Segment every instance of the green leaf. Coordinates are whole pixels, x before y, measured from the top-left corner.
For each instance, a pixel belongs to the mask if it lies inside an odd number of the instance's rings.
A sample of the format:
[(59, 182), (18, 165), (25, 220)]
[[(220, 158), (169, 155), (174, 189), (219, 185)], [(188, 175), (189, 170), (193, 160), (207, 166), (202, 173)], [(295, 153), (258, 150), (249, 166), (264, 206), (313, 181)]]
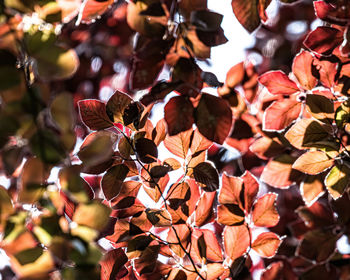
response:
[(345, 190), (349, 184), (349, 178), (350, 170), (348, 167), (343, 164), (341, 165), (338, 164), (332, 168), (328, 174), (325, 179), (325, 184), (329, 192), (334, 199), (336, 199), (342, 196)]

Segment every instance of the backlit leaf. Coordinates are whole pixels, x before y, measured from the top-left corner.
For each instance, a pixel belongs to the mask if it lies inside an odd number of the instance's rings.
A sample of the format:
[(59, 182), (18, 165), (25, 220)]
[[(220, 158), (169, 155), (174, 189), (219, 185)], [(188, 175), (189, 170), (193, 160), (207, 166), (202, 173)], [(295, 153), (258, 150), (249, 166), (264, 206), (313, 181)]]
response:
[(237, 205), (235, 204), (227, 204), (223, 205), (219, 205), (217, 209), (217, 221), (221, 224), (229, 226), (235, 226), (243, 224), (245, 215), (244, 211)]
[(334, 162), (334, 159), (328, 157), (326, 153), (321, 151), (310, 151), (301, 155), (293, 164), (293, 169), (295, 169), (304, 173), (311, 175), (316, 175), (324, 171), (332, 166)]
[(309, 49), (319, 54), (329, 55), (343, 40), (342, 32), (336, 28), (324, 26), (322, 26), (318, 27), (309, 33), (304, 42), (304, 45)]
[(250, 1), (238, 0), (232, 0), (231, 4), (232, 6), (233, 11), (236, 17), (240, 23), (247, 31), (251, 33), (252, 32), (260, 25), (260, 18), (258, 12), (257, 1), (249, 0)]
[(208, 139), (214, 142), (221, 144), (223, 143), (231, 130), (232, 122), (232, 112), (228, 103), (224, 99), (207, 94), (203, 93), (200, 100), (198, 105), (195, 110), (195, 121), (197, 126), (200, 133)]
[(82, 144), (78, 153), (78, 157), (82, 160), (84, 165), (87, 167), (96, 166), (94, 165), (100, 164), (110, 159), (113, 153), (112, 142), (112, 134), (106, 131), (100, 131), (98, 132), (94, 132), (88, 135), (84, 140), (83, 144)]
[(213, 203), (216, 196), (216, 192), (206, 192), (202, 194), (202, 195), (196, 206), (196, 209), (194, 213), (194, 221), (195, 225), (199, 227), (203, 225), (204, 225), (208, 218), (212, 215), (213, 209)]
[(242, 205), (242, 203), (240, 197), (243, 186), (243, 182), (242, 178), (238, 177), (228, 176), (225, 172), (222, 176), (222, 186), (219, 193), (219, 203), (222, 204), (233, 204)]
[(105, 109), (108, 115), (112, 119), (114, 123), (124, 123), (123, 119), (124, 111), (129, 105), (132, 101), (131, 97), (130, 97), (126, 94), (117, 90), (110, 98), (108, 101)]
[(289, 79), (287, 75), (284, 72), (280, 71), (271, 71), (266, 73), (265, 73), (258, 78), (259, 82), (266, 87), (268, 91), (272, 94), (277, 95), (290, 95), (295, 93), (299, 91), (299, 89), (296, 83)]
[(127, 262), (128, 260), (127, 256), (121, 248), (116, 248), (118, 249), (113, 249), (109, 251), (104, 255), (102, 260), (100, 261), (101, 269), (101, 280), (107, 280), (114, 279)]
[(210, 191), (208, 192), (215, 191), (219, 186), (219, 176), (217, 171), (210, 163), (206, 162), (202, 162), (197, 165), (193, 168), (193, 175), (196, 181), (200, 183), (206, 185), (202, 188), (206, 191)]
[(106, 173), (103, 176), (101, 182), (101, 187), (103, 192), (106, 199), (109, 200), (113, 199), (114, 197), (118, 195), (122, 187), (123, 182), (125, 179), (129, 171), (129, 169), (126, 165), (122, 164), (118, 164), (108, 169)]
[(252, 215), (252, 219), (255, 226), (266, 227), (272, 227), (276, 225), (279, 221), (280, 218), (278, 213), (276, 207), (277, 194), (273, 193), (268, 193), (261, 197), (257, 200), (253, 207)]
[(113, 126), (113, 124), (109, 118), (106, 112), (106, 104), (98, 100), (94, 100), (92, 99), (90, 100), (82, 100), (78, 102), (80, 115), (85, 125), (89, 127), (90, 129), (95, 130), (101, 130)]
[(295, 159), (289, 155), (285, 154), (277, 157), (269, 161), (265, 167), (261, 175), (260, 180), (272, 186), (279, 188), (288, 188), (293, 182), (292, 164), (294, 163)]
[(328, 191), (334, 199), (336, 199), (342, 196), (345, 190), (349, 184), (349, 177), (350, 171), (348, 167), (344, 165), (340, 165), (336, 164), (330, 171), (327, 175), (325, 179), (325, 184), (327, 188)]
[(324, 125), (320, 122), (310, 119), (303, 119), (298, 121), (289, 129), (285, 135), (286, 139), (295, 147), (299, 149), (306, 149), (311, 147), (315, 147), (318, 142), (326, 140), (328, 138), (331, 131), (329, 127)]
[(94, 20), (100, 16), (113, 4), (113, 0), (98, 1), (94, 0), (84, 0), (82, 4), (81, 5), (77, 21), (76, 25), (77, 24), (81, 22), (85, 23), (89, 23), (94, 22)]
[(224, 243), (225, 254), (233, 261), (244, 254), (247, 250), (249, 246), (251, 237), (248, 228), (244, 225), (240, 225), (242, 226), (226, 226), (223, 233)]
[(96, 230), (101, 231), (107, 226), (109, 219), (109, 214), (111, 213), (111, 209), (103, 204), (99, 200), (94, 200), (89, 203), (83, 204), (79, 204), (74, 213), (73, 217), (73, 221), (80, 225), (86, 226)]
[(303, 89), (307, 90), (311, 90), (315, 87), (317, 83), (317, 79), (313, 76), (312, 71), (313, 62), (313, 58), (310, 52), (302, 50), (300, 53), (295, 56), (292, 67), (293, 74), (295, 75)]
[(193, 115), (194, 109), (192, 103), (189, 99), (184, 96), (177, 96), (172, 98), (171, 98), (164, 108), (164, 117), (168, 127), (168, 132), (170, 136), (175, 135), (183, 131), (189, 130), (191, 128), (194, 121)]
[(316, 175), (318, 176), (307, 176), (305, 180), (301, 183), (300, 187), (300, 191), (304, 201), (307, 206), (311, 206), (324, 192), (324, 189), (323, 180), (320, 175)]
[(284, 100), (274, 102), (266, 109), (264, 113), (263, 126), (263, 130), (272, 131), (279, 131), (284, 129), (288, 126), (299, 117), (301, 111), (302, 105), (301, 103), (295, 100), (287, 99), (282, 99)]
[(165, 147), (172, 153), (177, 156), (182, 158), (185, 159), (190, 145), (190, 137), (192, 133), (192, 129), (182, 132), (174, 136), (166, 136), (164, 143)]
[(332, 124), (334, 116), (334, 106), (332, 101), (325, 97), (321, 95), (313, 94), (307, 94), (306, 97), (306, 105), (308, 110), (314, 118), (315, 118), (325, 123)]
[(274, 257), (282, 241), (279, 236), (272, 232), (263, 232), (265, 233), (261, 233), (253, 242), (252, 245), (252, 249), (258, 253), (261, 257), (265, 257), (269, 258)]
[(256, 196), (259, 190), (259, 184), (255, 177), (248, 171), (246, 171), (242, 176), (244, 189), (243, 187), (244, 195), (244, 201), (245, 209), (246, 213), (249, 213), (254, 202), (256, 198)]

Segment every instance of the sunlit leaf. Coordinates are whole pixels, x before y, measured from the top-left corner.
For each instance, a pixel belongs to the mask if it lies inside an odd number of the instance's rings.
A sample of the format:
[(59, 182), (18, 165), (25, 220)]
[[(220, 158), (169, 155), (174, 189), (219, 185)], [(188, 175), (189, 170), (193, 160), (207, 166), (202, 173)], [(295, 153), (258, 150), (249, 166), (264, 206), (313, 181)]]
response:
[(272, 227), (276, 225), (279, 221), (280, 218), (276, 207), (277, 194), (273, 193), (268, 193), (261, 197), (257, 200), (253, 207), (252, 215), (252, 219), (255, 226), (266, 227)]
[(168, 132), (170, 136), (175, 135), (181, 132), (189, 130), (192, 126), (194, 122), (193, 114), (194, 110), (192, 103), (189, 99), (184, 96), (177, 96), (172, 98), (171, 98), (164, 108), (164, 117), (168, 128)]
[(107, 171), (102, 178), (101, 183), (101, 187), (104, 194), (107, 200), (111, 200), (112, 199), (119, 194), (122, 187), (123, 182), (125, 179), (129, 171), (129, 169), (126, 165), (122, 164), (119, 164), (114, 166), (107, 170)]
[(208, 139), (214, 142), (221, 144), (223, 143), (231, 130), (232, 122), (232, 112), (228, 104), (224, 99), (220, 98), (204, 93), (203, 93), (200, 100), (198, 105), (195, 111), (195, 121), (197, 126), (200, 133)]
[(334, 159), (329, 157), (328, 156), (325, 152), (319, 151), (310, 151), (301, 155), (293, 164), (293, 169), (295, 169), (304, 173), (311, 175), (316, 175), (324, 171), (332, 166), (334, 162)]
[(295, 56), (292, 67), (292, 70), (302, 88), (306, 90), (310, 90), (314, 88), (315, 87), (317, 83), (317, 79), (313, 76), (312, 70), (313, 62), (313, 56), (308, 52), (303, 50), (298, 54)]
[(189, 149), (190, 143), (190, 137), (192, 133), (192, 129), (191, 129), (184, 132), (182, 132), (174, 136), (167, 136), (164, 141), (164, 144), (167, 149), (172, 153), (177, 156), (185, 159)]
[(277, 95), (290, 95), (295, 93), (299, 91), (299, 89), (296, 83), (289, 79), (287, 75), (284, 72), (280, 71), (271, 71), (266, 73), (265, 73), (258, 78), (259, 82), (266, 87), (268, 91), (272, 94)]
[(80, 115), (83, 121), (90, 129), (95, 130), (101, 130), (113, 126), (112, 122), (109, 118), (106, 112), (106, 107), (105, 103), (102, 102), (97, 100), (94, 100), (90, 99), (92, 100), (83, 100), (78, 103), (79, 107)]
[(328, 191), (334, 199), (340, 198), (349, 184), (349, 177), (350, 171), (348, 167), (344, 165), (340, 165), (336, 164), (330, 171), (327, 175), (325, 179), (325, 184), (327, 188)]
[(272, 232), (263, 232), (265, 233), (261, 233), (253, 242), (252, 245), (252, 249), (258, 253), (261, 257), (265, 257), (269, 258), (274, 257), (282, 241), (279, 236)]
[(279, 131), (284, 129), (288, 126), (299, 117), (301, 111), (302, 105), (301, 103), (295, 100), (287, 99), (282, 99), (284, 100), (274, 102), (266, 109), (264, 113), (263, 126), (263, 130), (272, 131)]
[(243, 255), (247, 250), (249, 246), (251, 238), (250, 233), (248, 229), (245, 225), (240, 225), (242, 226), (226, 226), (223, 233), (224, 243), (225, 254), (232, 260), (234, 260)]

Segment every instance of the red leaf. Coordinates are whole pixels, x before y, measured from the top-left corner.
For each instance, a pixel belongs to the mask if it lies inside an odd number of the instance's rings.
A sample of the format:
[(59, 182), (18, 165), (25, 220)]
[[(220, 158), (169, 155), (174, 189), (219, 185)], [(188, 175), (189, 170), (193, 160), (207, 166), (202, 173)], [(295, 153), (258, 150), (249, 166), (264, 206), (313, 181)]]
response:
[(322, 227), (326, 227), (331, 225), (335, 222), (334, 218), (333, 213), (329, 206), (319, 202), (315, 202), (312, 206), (308, 207), (299, 207), (296, 211), (300, 217), (305, 223), (306, 226), (310, 228)]
[(252, 249), (258, 253), (261, 257), (265, 257), (269, 258), (274, 257), (282, 241), (279, 237), (279, 236), (272, 232), (265, 232), (263, 233), (262, 233), (256, 238), (252, 244)]
[(261, 197), (257, 200), (253, 207), (252, 216), (252, 220), (255, 226), (266, 227), (272, 227), (276, 225), (279, 221), (280, 218), (278, 213), (276, 207), (277, 194), (273, 193), (269, 193)]
[(118, 249), (114, 249), (109, 251), (104, 255), (102, 260), (100, 261), (101, 269), (101, 280), (106, 280), (115, 279), (116, 276), (126, 263), (127, 263), (128, 259), (126, 255), (123, 250), (123, 249), (119, 248)]
[(209, 94), (203, 93), (200, 100), (198, 105), (195, 111), (195, 118), (196, 124), (200, 133), (208, 139), (219, 144), (223, 144), (226, 138), (229, 134), (231, 130), (232, 122), (232, 112), (230, 107), (226, 100)]
[(84, 1), (81, 5), (76, 25), (77, 24), (81, 22), (86, 23), (90, 23), (94, 21), (95, 19), (101, 15), (112, 5), (114, 1), (112, 0), (102, 1), (88, 0), (84, 0)]
[[(331, 62), (326, 60), (322, 60), (314, 59), (313, 63), (317, 70), (319, 74), (319, 79), (322, 84), (323, 85), (328, 88), (330, 88), (334, 85), (337, 72), (337, 63)], [(334, 98), (333, 94), (331, 94), (330, 98)]]
[(107, 170), (107, 171), (104, 175), (101, 181), (101, 187), (104, 194), (107, 200), (111, 200), (112, 199), (119, 194), (120, 191), (122, 187), (122, 184), (126, 177), (129, 171), (129, 169), (126, 165), (122, 164), (119, 164), (114, 166)]
[(311, 90), (315, 87), (317, 83), (317, 79), (313, 76), (312, 71), (313, 61), (314, 59), (310, 52), (302, 50), (300, 53), (295, 56), (292, 67), (293, 74), (295, 75), (299, 82), (299, 83), (303, 89), (307, 90)]
[(113, 126), (112, 122), (109, 118), (106, 112), (106, 104), (98, 100), (94, 100), (92, 99), (90, 100), (82, 100), (78, 102), (80, 116), (81, 116), (82, 120), (86, 126), (87, 126), (92, 130), (101, 130)]
[(257, 139), (249, 146), (249, 150), (254, 153), (260, 158), (265, 160), (272, 157), (276, 156), (282, 153), (285, 148), (284, 147), (276, 138), (272, 139), (267, 137), (262, 137)]
[(266, 109), (264, 113), (263, 126), (263, 130), (272, 131), (279, 131), (284, 129), (288, 126), (299, 117), (301, 111), (302, 105), (300, 102), (294, 100), (288, 99), (282, 99), (284, 100), (274, 102)]
[(175, 135), (183, 131), (189, 130), (194, 122), (193, 111), (194, 113), (194, 108), (191, 101), (187, 97), (183, 96), (177, 96), (172, 98), (171, 98), (164, 108), (164, 117), (168, 127), (168, 132), (170, 136)]
[(248, 229), (245, 225), (240, 225), (242, 226), (226, 226), (223, 233), (224, 244), (225, 254), (233, 261), (244, 254), (247, 250), (249, 246), (250, 242), (250, 233)]
[(270, 71), (265, 73), (258, 78), (258, 80), (261, 84), (265, 86), (270, 93), (276, 95), (290, 95), (295, 93), (299, 91), (299, 89), (296, 83), (289, 79), (287, 75), (283, 72), (279, 70), (277, 71)]
[(242, 177), (244, 185), (244, 202), (246, 213), (249, 213), (254, 202), (257, 194), (259, 190), (259, 184), (257, 181), (249, 171), (246, 171), (243, 175)]
[(317, 28), (309, 33), (304, 42), (304, 45), (309, 49), (319, 54), (330, 55), (335, 48), (340, 45), (343, 40), (343, 35), (341, 31), (335, 28), (331, 27), (322, 26)]
[(232, 0), (231, 5), (232, 5), (232, 9), (237, 19), (240, 23), (247, 31), (251, 33), (252, 32), (260, 25), (260, 19), (257, 5), (257, 1), (249, 0), (248, 1), (244, 0)]

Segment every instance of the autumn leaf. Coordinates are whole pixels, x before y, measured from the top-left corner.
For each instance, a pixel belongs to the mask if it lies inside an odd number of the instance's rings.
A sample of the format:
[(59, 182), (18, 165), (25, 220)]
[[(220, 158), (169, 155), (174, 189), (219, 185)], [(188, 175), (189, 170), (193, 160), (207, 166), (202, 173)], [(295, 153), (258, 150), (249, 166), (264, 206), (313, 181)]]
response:
[(209, 94), (203, 93), (200, 100), (198, 105), (195, 110), (195, 121), (198, 129), (200, 133), (208, 139), (222, 145), (231, 130), (232, 122), (232, 112), (227, 102), (223, 99)]
[(258, 253), (261, 257), (265, 257), (269, 258), (274, 257), (282, 241), (281, 238), (274, 233), (272, 232), (265, 232), (258, 235), (258, 237), (253, 241), (252, 245), (252, 249)]
[(284, 72), (280, 71), (271, 71), (265, 73), (259, 77), (258, 81), (264, 86), (265, 86), (270, 93), (276, 95), (290, 95), (295, 93), (299, 91), (299, 89), (296, 83), (289, 79), (287, 75)]
[(217, 171), (210, 163), (206, 162), (201, 162), (193, 168), (193, 175), (196, 181), (200, 183), (206, 185), (202, 188), (206, 191), (213, 192), (211, 191), (216, 191), (217, 188), (218, 190), (219, 184), (219, 176)]
[(168, 132), (170, 136), (172, 136), (187, 130), (191, 128), (194, 121), (193, 115), (194, 109), (192, 103), (189, 99), (184, 96), (178, 96), (171, 98), (164, 108), (164, 117), (168, 127)]
[(223, 233), (224, 243), (225, 254), (233, 261), (244, 254), (248, 249), (250, 243), (251, 235), (250, 237), (250, 232), (246, 226), (244, 225), (240, 225), (242, 226), (226, 226)]
[(317, 80), (314, 76), (312, 72), (313, 62), (313, 56), (308, 51), (302, 50), (300, 53), (295, 56), (292, 67), (292, 70), (302, 88), (306, 90), (310, 90), (314, 88), (317, 84)]
[(266, 227), (272, 227), (276, 225), (279, 221), (280, 218), (278, 213), (276, 207), (277, 194), (273, 193), (268, 193), (258, 199), (254, 204), (252, 214), (252, 220), (255, 226)]
[(310, 151), (303, 154), (294, 162), (292, 167), (297, 170), (310, 175), (316, 175), (324, 171), (332, 166), (334, 162), (334, 159), (330, 158), (325, 152), (319, 151)]
[(264, 113), (263, 126), (263, 130), (270, 131), (280, 131), (284, 129), (290, 125), (294, 121), (299, 117), (301, 111), (302, 105), (301, 103), (295, 100), (287, 99), (282, 99), (284, 100), (274, 102), (266, 109)]
[(78, 102), (80, 115), (82, 119), (86, 126), (93, 130), (101, 130), (113, 126), (113, 124), (109, 118), (106, 112), (106, 104), (98, 100), (82, 100)]

